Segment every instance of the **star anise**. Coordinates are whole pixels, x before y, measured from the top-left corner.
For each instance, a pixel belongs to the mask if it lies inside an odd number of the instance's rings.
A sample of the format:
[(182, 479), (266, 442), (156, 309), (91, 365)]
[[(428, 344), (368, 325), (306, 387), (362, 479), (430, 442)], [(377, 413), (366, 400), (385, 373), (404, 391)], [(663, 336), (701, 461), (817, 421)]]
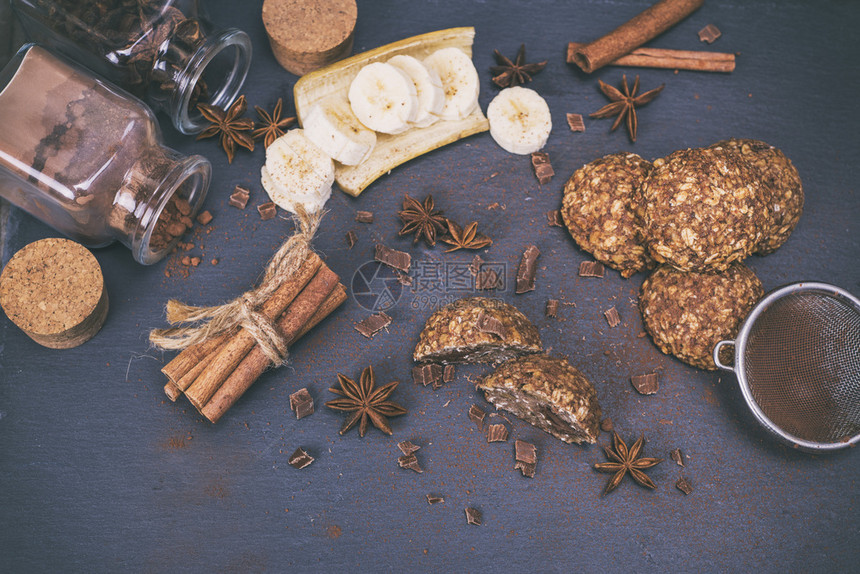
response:
[(432, 195), (428, 194), (422, 203), (406, 195), (403, 202), (403, 210), (397, 213), (404, 225), (398, 233), (399, 236), (414, 234), (413, 245), (422, 239), (430, 246), (435, 246), (437, 233), (443, 233), (447, 230), (446, 220), (442, 215), (442, 210), (436, 210)]
[(525, 64), (525, 45), (522, 43), (513, 62), (498, 51), (494, 50), (495, 57), (499, 65), (491, 66), (490, 71), (494, 76), (492, 79), (493, 83), (502, 88), (524, 84), (532, 80), (532, 75), (536, 74), (545, 68), (547, 61), (531, 64)]
[(638, 123), (636, 110), (636, 106), (642, 106), (652, 101), (664, 88), (665, 84), (637, 96), (637, 92), (639, 88), (639, 75), (636, 76), (632, 90), (628, 89), (626, 75), (622, 75), (622, 91), (599, 80), (599, 85), (602, 92), (612, 101), (588, 117), (600, 118), (617, 117), (610, 131), (614, 131), (626, 117), (626, 126), (631, 141), (636, 141)]
[(368, 366), (362, 373), (360, 379), (360, 384), (339, 373), (338, 378), (341, 389), (332, 388), (328, 390), (342, 397), (325, 403), (329, 408), (353, 413), (346, 418), (340, 432), (341, 436), (359, 422), (359, 433), (362, 438), (366, 433), (368, 419), (377, 428), (389, 435), (393, 434), (386, 417), (393, 417), (406, 414), (406, 410), (398, 404), (387, 400), (399, 383), (395, 381), (379, 388), (375, 388), (375, 378), (372, 366)]
[(267, 112), (259, 106), (255, 106), (255, 111), (260, 119), (257, 123), (252, 135), (255, 140), (262, 138), (264, 139), (264, 146), (267, 148), (274, 140), (285, 134), (285, 130), (295, 123), (296, 117), (290, 117), (282, 118), (283, 101), (279, 98), (271, 114)]
[(206, 120), (212, 124), (197, 136), (197, 140), (216, 136), (220, 136), (220, 143), (227, 155), (228, 162), (232, 163), (237, 145), (244, 147), (250, 151), (254, 151), (254, 141), (251, 133), (254, 127), (252, 120), (240, 117), (245, 113), (247, 105), (244, 96), (240, 96), (226, 111), (213, 105), (202, 103), (198, 104), (197, 108)]
[(613, 431), (614, 450), (608, 446), (603, 448), (610, 462), (594, 464), (594, 468), (600, 472), (615, 473), (606, 486), (603, 495), (607, 494), (613, 490), (620, 484), (626, 473), (630, 473), (631, 477), (639, 484), (652, 489), (657, 487), (643, 471), (660, 463), (664, 459), (640, 457), (644, 442), (644, 434), (639, 438), (628, 451), (627, 446), (617, 433)]
[(446, 219), (449, 234), (440, 239), (453, 247), (445, 251), (450, 252), (460, 249), (480, 249), (488, 246), (492, 244), (492, 239), (482, 234), (477, 232), (477, 222), (473, 222), (467, 225), (465, 230), (456, 223), (449, 219)]

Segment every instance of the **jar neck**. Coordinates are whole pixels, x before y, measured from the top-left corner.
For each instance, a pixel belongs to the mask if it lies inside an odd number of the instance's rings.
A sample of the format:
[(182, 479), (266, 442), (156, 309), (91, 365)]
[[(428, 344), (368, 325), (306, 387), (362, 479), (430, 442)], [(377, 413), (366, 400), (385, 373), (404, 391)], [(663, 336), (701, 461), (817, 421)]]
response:
[(197, 109), (197, 103), (205, 103), (226, 109), (237, 97), (247, 75), (251, 59), (251, 41), (247, 34), (237, 29), (214, 30), (209, 22), (201, 18), (189, 18), (178, 24), (167, 42), (161, 45), (154, 61), (147, 99), (153, 106), (166, 112), (177, 129), (184, 134), (193, 134), (202, 131), (208, 124)]
[[(139, 263), (147, 265), (155, 263), (160, 260), (175, 246), (197, 213), (207, 193), (211, 172), (211, 164), (201, 156), (184, 157), (172, 149), (162, 146), (156, 146), (144, 152), (127, 173), (114, 199), (107, 225), (116, 239), (131, 249), (134, 257)], [(190, 223), (183, 224), (181, 230), (171, 229), (171, 224), (179, 223), (180, 218), (176, 211), (176, 200), (187, 202), (187, 213), (180, 214)]]

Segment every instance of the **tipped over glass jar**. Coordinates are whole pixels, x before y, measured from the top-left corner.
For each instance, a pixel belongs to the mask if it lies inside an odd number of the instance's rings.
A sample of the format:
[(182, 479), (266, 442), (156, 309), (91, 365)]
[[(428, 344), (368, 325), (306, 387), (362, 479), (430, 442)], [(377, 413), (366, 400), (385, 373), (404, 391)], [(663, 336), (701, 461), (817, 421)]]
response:
[(192, 224), (192, 220), (207, 193), (212, 165), (202, 156), (184, 156), (162, 144), (161, 133), (152, 111), (141, 101), (43, 47), (31, 44), (23, 47), (0, 73), (0, 196), (73, 239), (89, 247), (101, 247), (118, 240), (130, 248), (136, 261), (149, 265), (163, 258)]
[(197, 109), (197, 103), (206, 103), (226, 109), (237, 96), (247, 75), (251, 59), (251, 42), (246, 33), (232, 28), (217, 30), (204, 16), (197, 0), (12, 0), (12, 4), (29, 38), (83, 64), (146, 102), (157, 111), (165, 111), (179, 132), (190, 134), (200, 132), (207, 124)]

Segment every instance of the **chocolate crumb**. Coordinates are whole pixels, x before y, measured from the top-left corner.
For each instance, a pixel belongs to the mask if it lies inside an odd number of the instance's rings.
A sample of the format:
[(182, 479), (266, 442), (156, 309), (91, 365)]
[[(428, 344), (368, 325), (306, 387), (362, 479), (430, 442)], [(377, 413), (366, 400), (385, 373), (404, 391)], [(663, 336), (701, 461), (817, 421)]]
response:
[(232, 193), (229, 198), (229, 204), (234, 207), (244, 210), (250, 198), (250, 194), (249, 190), (237, 185)]
[(468, 524), (475, 525), (482, 525), (482, 517), (481, 513), (478, 509), (469, 507), (470, 508), (465, 508), (465, 512)]
[(374, 216), (373, 212), (367, 211), (356, 211), (355, 216), (355, 221), (360, 223), (371, 224), (374, 220)]
[(476, 254), (473, 259), (469, 267), (469, 270), (472, 275), (475, 276), (480, 272), (481, 266), (484, 262), (484, 261), (480, 256)]
[(398, 283), (404, 286), (412, 286), (413, 282), (413, 278), (411, 276), (401, 273), (397, 273), (397, 277)]
[(678, 448), (671, 450), (670, 455), (671, 459), (676, 462), (676, 464), (682, 467), (684, 466), (681, 450)]
[(553, 210), (546, 213), (547, 220), (549, 227), (563, 227), (564, 225), (560, 210)]
[(198, 214), (196, 218), (197, 222), (202, 225), (208, 225), (213, 219), (212, 214), (207, 210)]
[(401, 468), (406, 468), (414, 471), (418, 473), (423, 473), (423, 469), (421, 469), (416, 456), (413, 454), (409, 454), (398, 457), (398, 463)]
[(712, 24), (708, 24), (702, 29), (698, 32), (698, 36), (701, 42), (705, 42), (711, 44), (717, 39), (721, 36), (721, 32), (716, 26)]
[(648, 374), (632, 376), (631, 378), (631, 382), (634, 387), (640, 394), (647, 395), (655, 394), (659, 389), (659, 383), (657, 373), (650, 373)]
[(614, 430), (614, 426), (613, 422), (611, 418), (603, 418), (600, 423), (600, 427), (603, 432), (611, 432)]
[(693, 487), (691, 483), (688, 479), (682, 477), (676, 482), (675, 486), (680, 490), (686, 495), (689, 495), (693, 491)]
[(383, 312), (371, 315), (353, 326), (355, 329), (364, 336), (371, 339), (377, 332), (386, 327), (392, 322), (392, 318)]
[(622, 322), (617, 310), (614, 306), (604, 312), (607, 321), (611, 329), (617, 326)]
[(508, 332), (506, 327), (500, 320), (485, 313), (482, 309), (476, 319), (476, 327), (480, 332), (494, 334), (504, 340), (507, 336)]
[(584, 261), (580, 263), (579, 272), (579, 277), (597, 277), (602, 278), (604, 275), (604, 266), (602, 263), (594, 261)]
[(435, 496), (427, 493), (426, 497), (429, 505), (432, 505), (440, 503), (444, 503), (444, 497), (440, 496)]
[(559, 306), (559, 301), (555, 299), (548, 299), (546, 303), (545, 313), (546, 317), (550, 317), (553, 318), (557, 317), (557, 314)]
[(376, 244), (375, 249), (375, 260), (407, 274), (411, 264), (411, 255), (405, 252), (394, 250), (382, 244)]
[(413, 367), (412, 372), (413, 381), (417, 384), (424, 386), (431, 384), (436, 385), (442, 378), (443, 371), (441, 366), (437, 364), (426, 364)]
[(520, 294), (535, 290), (535, 281), (537, 269), (537, 260), (540, 255), (539, 249), (534, 245), (530, 245), (524, 250), (518, 270), (516, 280), (516, 286), (515, 293)]
[(357, 242), (357, 237), (356, 233), (352, 230), (351, 230), (349, 231), (348, 231), (345, 237), (350, 250)]
[(534, 477), (536, 469), (536, 464), (528, 463), (520, 461), (516, 461), (514, 469), (516, 470), (520, 470), (523, 476), (530, 478)]
[(213, 265), (217, 265), (219, 261), (217, 258), (213, 258), (211, 261), (212, 266)]
[(535, 445), (521, 440), (515, 440), (515, 461), (533, 464), (537, 463), (536, 450)]
[(543, 185), (549, 182), (554, 175), (554, 171), (551, 165), (548, 153), (544, 152), (535, 152), (531, 154), (531, 162), (536, 176), (540, 184)]
[(257, 209), (260, 215), (261, 220), (265, 221), (270, 220), (276, 217), (277, 213), (277, 208), (274, 202), (269, 202), (257, 206)]
[(567, 113), (566, 118), (571, 131), (576, 132), (584, 132), (586, 131), (582, 115), (574, 113)]
[(314, 402), (307, 388), (303, 388), (289, 396), (290, 408), (295, 412), (297, 420), (314, 413)]
[(448, 383), (454, 380), (455, 374), (455, 366), (452, 364), (446, 364), (443, 369), (442, 382), (444, 383)]
[(186, 255), (181, 258), (180, 261), (181, 264), (186, 266), (190, 266), (191, 264), (191, 257)]
[(310, 465), (315, 459), (300, 447), (299, 447), (288, 460), (288, 464), (292, 466), (297, 469), (302, 469)]
[(503, 442), (507, 441), (509, 433), (507, 428), (502, 424), (492, 424), (488, 426), (487, 439), (487, 443), (496, 442)]
[(469, 410), (468, 414), (470, 419), (475, 423), (479, 430), (483, 431), (483, 424), (486, 417), (486, 413), (480, 408), (476, 405), (472, 405)]
[(194, 256), (196, 257), (191, 257), (190, 262), (191, 266), (195, 266), (194, 267), (198, 266), (201, 262), (201, 258)]
[(408, 455), (412, 454), (421, 448), (420, 446), (414, 444), (407, 440), (397, 443), (397, 446), (401, 451), (404, 455)]
[(497, 272), (494, 269), (488, 268), (479, 271), (475, 278), (475, 288), (478, 290), (490, 290), (499, 288), (501, 284), (501, 278)]

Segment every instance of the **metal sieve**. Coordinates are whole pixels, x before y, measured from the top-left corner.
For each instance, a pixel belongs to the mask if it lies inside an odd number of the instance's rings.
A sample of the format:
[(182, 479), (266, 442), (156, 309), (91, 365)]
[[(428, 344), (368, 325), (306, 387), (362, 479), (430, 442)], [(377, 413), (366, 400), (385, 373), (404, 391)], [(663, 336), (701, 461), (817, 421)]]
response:
[[(719, 368), (734, 372), (746, 401), (755, 416), (764, 427), (788, 443), (809, 451), (823, 451), (844, 448), (860, 441), (860, 300), (840, 288), (822, 283), (797, 283), (772, 291), (757, 304), (743, 323), (735, 340), (720, 341), (714, 348), (714, 361)], [(734, 346), (734, 366), (723, 364), (719, 354), (728, 345)]]

